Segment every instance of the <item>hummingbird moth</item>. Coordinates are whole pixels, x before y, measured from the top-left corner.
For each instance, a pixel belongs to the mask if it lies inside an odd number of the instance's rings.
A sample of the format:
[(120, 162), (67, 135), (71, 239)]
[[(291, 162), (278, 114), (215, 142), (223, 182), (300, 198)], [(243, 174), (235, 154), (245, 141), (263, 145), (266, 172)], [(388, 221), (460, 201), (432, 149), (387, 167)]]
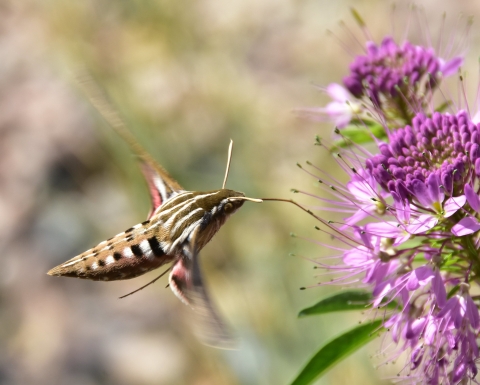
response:
[(91, 102), (113, 129), (131, 146), (133, 151), (140, 158), (141, 168), (149, 189), (152, 206), (151, 210), (145, 221), (135, 225), (75, 257), (51, 269), (48, 274), (54, 276), (76, 277), (84, 279), (108, 281), (131, 279), (170, 263), (170, 268), (155, 279), (131, 294), (154, 282), (170, 270), (169, 279), (169, 286), (178, 298), (193, 309), (201, 331), (201, 338), (205, 344), (217, 347), (230, 347), (232, 342), (226, 327), (210, 300), (204, 285), (199, 264), (199, 252), (213, 237), (231, 214), (240, 208), (245, 201), (262, 202), (262, 200), (245, 197), (243, 193), (231, 190), (225, 188), (231, 159), (232, 141), (229, 148), (227, 166), (222, 189), (201, 192), (185, 190), (140, 146), (118, 114), (111, 106), (106, 97), (88, 76), (80, 82)]

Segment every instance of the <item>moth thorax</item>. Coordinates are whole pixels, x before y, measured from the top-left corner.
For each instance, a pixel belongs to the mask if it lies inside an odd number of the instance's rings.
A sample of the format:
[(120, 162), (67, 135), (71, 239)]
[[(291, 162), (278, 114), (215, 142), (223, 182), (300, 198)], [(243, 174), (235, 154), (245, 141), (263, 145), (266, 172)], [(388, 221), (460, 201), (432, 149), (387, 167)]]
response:
[(206, 198), (205, 202), (203, 202), (205, 211), (203, 218), (199, 225), (200, 226), (198, 234), (198, 246), (201, 248), (208, 243), (225, 222), (230, 215), (243, 205), (244, 201), (242, 200), (232, 200), (229, 198), (238, 197), (243, 197), (244, 193), (237, 192), (230, 190), (222, 189), (215, 194)]

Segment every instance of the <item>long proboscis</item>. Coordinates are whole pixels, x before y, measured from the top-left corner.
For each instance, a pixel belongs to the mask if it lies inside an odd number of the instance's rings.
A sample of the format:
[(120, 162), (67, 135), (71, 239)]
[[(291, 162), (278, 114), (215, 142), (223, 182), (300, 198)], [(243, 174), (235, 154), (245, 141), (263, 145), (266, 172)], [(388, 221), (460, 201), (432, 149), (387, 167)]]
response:
[(261, 199), (256, 198), (242, 197), (232, 197), (227, 199), (230, 201), (241, 200), (249, 201), (257, 203), (261, 203), (264, 201)]
[(291, 199), (273, 198), (263, 198), (260, 200), (265, 201), (272, 201), (285, 202), (290, 203), (296, 206), (314, 218), (318, 220), (323, 224), (332, 230), (353, 242), (357, 243), (357, 241), (349, 236), (346, 235), (330, 224), (330, 222), (323, 219), (314, 214), (312, 211), (306, 208), (300, 204)]
[(298, 207), (310, 215), (319, 220), (323, 223), (324, 221), (313, 213), (312, 211), (304, 207), (298, 203), (291, 199), (273, 198), (261, 198), (262, 201), (272, 201), (285, 202), (290, 203)]

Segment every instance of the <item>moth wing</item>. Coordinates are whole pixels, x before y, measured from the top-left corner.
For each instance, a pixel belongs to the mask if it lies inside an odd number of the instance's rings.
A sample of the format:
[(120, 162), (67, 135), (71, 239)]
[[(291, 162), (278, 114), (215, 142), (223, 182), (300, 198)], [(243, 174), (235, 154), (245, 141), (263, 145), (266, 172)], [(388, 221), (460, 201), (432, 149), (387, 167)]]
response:
[(195, 316), (195, 322), (194, 326), (199, 337), (204, 344), (214, 347), (225, 349), (231, 349), (235, 347), (235, 342), (230, 333), (226, 324), (222, 319), (216, 310), (211, 301), (204, 285), (198, 259), (198, 253), (192, 253), (186, 248), (184, 256), (175, 263), (170, 274), (169, 280), (171, 289), (181, 301), (188, 305), (193, 309)]
[(179, 192), (183, 190), (181, 186), (158, 164), (149, 156), (145, 153), (139, 156), (141, 161), (141, 169), (147, 183), (151, 199), (152, 207), (146, 219), (150, 219), (161, 205)]
[(92, 105), (111, 127), (130, 147), (135, 154), (140, 158), (142, 165), (142, 170), (148, 185), (153, 207), (148, 217), (149, 220), (157, 208), (178, 192), (183, 191), (183, 189), (177, 181), (171, 177), (167, 171), (157, 163), (139, 143), (129, 129), (128, 126), (114, 107), (105, 93), (92, 78), (90, 74), (86, 72), (80, 72), (77, 77), (78, 85), (82, 88)]

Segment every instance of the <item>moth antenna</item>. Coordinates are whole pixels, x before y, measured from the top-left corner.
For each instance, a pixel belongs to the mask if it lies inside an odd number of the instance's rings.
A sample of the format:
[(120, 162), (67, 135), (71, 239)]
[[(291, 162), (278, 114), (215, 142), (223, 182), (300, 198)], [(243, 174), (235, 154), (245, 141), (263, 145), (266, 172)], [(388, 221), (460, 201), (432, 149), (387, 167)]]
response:
[[(145, 285), (127, 294), (120, 297), (118, 298), (121, 299), (122, 299), (131, 295), (137, 292), (154, 283), (168, 272), (171, 268), (170, 266), (167, 270), (162, 273), (157, 277), (156, 278)], [(167, 286), (168, 288), (168, 285)]]
[(228, 152), (228, 157), (227, 162), (226, 171), (222, 187), (222, 189), (224, 189), (226, 184), (229, 172), (233, 147), (233, 140), (230, 140), (230, 142)]
[(251, 201), (257, 203), (261, 203), (264, 201), (261, 199), (245, 197), (232, 197), (227, 199), (230, 201), (238, 200), (242, 200)]
[(146, 163), (151, 165), (165, 177), (170, 179), (171, 185), (176, 189), (181, 189), (180, 185), (175, 181), (163, 167), (158, 164), (155, 160), (138, 142), (117, 110), (110, 101), (105, 91), (101, 89), (97, 82), (93, 78), (91, 74), (85, 70), (77, 72), (76, 79), (77, 84), (86, 96), (91, 104), (113, 130), (130, 146), (134, 153)]

